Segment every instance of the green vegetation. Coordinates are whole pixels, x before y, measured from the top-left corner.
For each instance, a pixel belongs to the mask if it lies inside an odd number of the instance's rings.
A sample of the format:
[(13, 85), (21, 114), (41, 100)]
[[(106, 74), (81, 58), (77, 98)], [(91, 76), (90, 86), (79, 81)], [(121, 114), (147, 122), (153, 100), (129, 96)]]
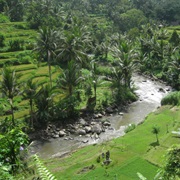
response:
[(172, 106), (180, 105), (180, 92), (178, 91), (176, 92), (172, 92), (162, 99), (161, 104), (162, 105), (174, 105)]
[[(0, 79), (1, 94), (0, 99), (0, 124), (4, 127), (0, 130), (2, 143), (8, 139), (8, 143), (0, 144), (0, 171), (4, 178), (11, 178), (15, 175), (22, 172), (24, 159), (21, 161), (20, 151), (21, 141), (26, 148), (26, 138), (23, 133), (31, 132), (55, 122), (63, 126), (70, 118), (75, 122), (80, 115), (82, 109), (89, 113), (97, 112), (112, 105), (123, 106), (137, 99), (132, 82), (132, 74), (137, 71), (155, 78), (165, 81), (175, 89), (180, 91), (180, 78), (179, 74), (180, 64), (180, 23), (180, 0), (172, 0), (170, 4), (168, 0), (151, 1), (137, 0), (108, 1), (104, 0), (60, 0), (41, 0), (37, 1), (21, 0), (0, 0), (0, 66), (1, 70)], [(96, 146), (96, 152), (93, 156), (95, 146), (85, 147), (83, 154), (79, 151), (74, 154), (81, 161), (75, 165), (69, 161), (69, 165), (62, 165), (65, 171), (67, 166), (68, 173), (64, 178), (80, 178), (83, 171), (86, 179), (95, 178), (94, 173), (99, 177), (110, 178), (133, 179), (138, 171), (148, 178), (153, 178), (157, 167), (152, 164), (159, 164), (160, 154), (165, 152), (166, 143), (162, 141), (165, 137), (163, 124), (167, 122), (169, 130), (176, 128), (177, 122), (169, 116), (170, 110), (165, 109), (162, 114), (164, 120), (158, 121), (155, 116), (150, 129), (149, 120), (137, 127), (133, 126), (127, 128), (126, 132), (130, 132), (123, 138), (114, 140), (109, 143)], [(162, 104), (180, 105), (179, 92), (174, 92), (162, 100)], [(102, 158), (98, 159), (101, 163), (97, 164), (97, 155), (103, 147), (112, 154), (106, 160), (107, 165), (102, 166)], [(152, 126), (159, 146), (153, 148)], [(168, 146), (177, 142), (167, 133), (168, 142)], [(131, 134), (137, 137), (141, 144), (133, 141)], [(19, 135), (16, 141), (12, 135), (15, 131)], [(84, 162), (80, 156), (84, 157), (87, 154), (88, 160)], [(3, 159), (3, 152), (7, 152), (6, 159)], [(169, 127), (173, 122), (175, 127)], [(83, 168), (83, 162), (88, 165)], [(134, 167), (143, 167), (138, 170)], [(119, 155), (123, 157), (118, 160)], [(89, 155), (84, 151), (89, 151)], [(7, 131), (3, 130), (8, 127)], [(152, 143), (150, 147), (148, 143)]]
[[(178, 144), (179, 139), (172, 135), (170, 131), (177, 129), (180, 124), (179, 118), (180, 114), (180, 109), (174, 111), (174, 109), (169, 106), (165, 106), (150, 114), (146, 119), (144, 123), (138, 126), (132, 131), (127, 134), (123, 137), (118, 138), (108, 142), (105, 142), (99, 145), (93, 145), (82, 148), (73, 153), (66, 157), (62, 158), (56, 158), (50, 159), (45, 161), (48, 168), (58, 179), (96, 179), (94, 178), (103, 179), (115, 179), (113, 178), (122, 179), (138, 179), (136, 173), (141, 172), (148, 179), (153, 179), (159, 168), (164, 166), (165, 159), (163, 157), (171, 144)], [(151, 132), (153, 124), (156, 124), (161, 130), (158, 135), (159, 137), (159, 144), (157, 144), (155, 139)], [(105, 153), (108, 149), (110, 152), (110, 158), (112, 162), (108, 165), (103, 165), (102, 153)], [(96, 162), (99, 155), (100, 157), (100, 161)], [(93, 169), (89, 168), (93, 165), (94, 167)], [(168, 126), (168, 133), (167, 130), (167, 124)]]

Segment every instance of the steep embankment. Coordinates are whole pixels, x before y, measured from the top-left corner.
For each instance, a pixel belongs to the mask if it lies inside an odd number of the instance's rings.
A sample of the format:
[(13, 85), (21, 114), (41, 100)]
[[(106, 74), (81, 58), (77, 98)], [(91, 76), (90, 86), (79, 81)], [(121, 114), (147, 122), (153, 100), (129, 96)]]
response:
[[(123, 137), (118, 138), (108, 142), (103, 143), (99, 145), (93, 145), (80, 149), (66, 157), (47, 160), (45, 164), (52, 173), (56, 175), (57, 179), (102, 179), (126, 179), (124, 180), (138, 179), (136, 173), (140, 172), (149, 179), (153, 179), (159, 167), (157, 166), (162, 166), (163, 162), (163, 156), (168, 148), (173, 144), (179, 143), (179, 139), (171, 133), (172, 130), (176, 130), (180, 125), (180, 108), (178, 107), (163, 106), (156, 111), (150, 114), (146, 119), (143, 124), (136, 127), (136, 129), (130, 132)], [(102, 153), (106, 153), (109, 149), (110, 153), (110, 159), (113, 161), (108, 165), (103, 165)], [(152, 128), (155, 124), (160, 128), (159, 139), (160, 144), (158, 145), (156, 142), (156, 138), (154, 134), (152, 134)]]

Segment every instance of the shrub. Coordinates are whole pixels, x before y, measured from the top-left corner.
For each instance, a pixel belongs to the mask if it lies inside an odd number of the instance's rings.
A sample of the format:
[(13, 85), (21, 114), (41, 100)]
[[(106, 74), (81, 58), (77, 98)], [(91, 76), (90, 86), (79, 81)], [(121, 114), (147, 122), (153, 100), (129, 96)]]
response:
[(9, 18), (7, 18), (9, 17), (2, 14), (0, 14), (0, 23), (5, 23), (10, 22)]
[(135, 129), (136, 127), (136, 125), (134, 124), (129, 124), (125, 130), (123, 131), (126, 133), (127, 133)]
[(16, 24), (13, 26), (17, 29), (25, 29), (23, 30), (27, 29), (26, 24), (22, 23), (18, 23), (20, 24)]
[(5, 38), (3, 34), (0, 34), (0, 48), (3, 48), (5, 45)]
[(162, 99), (161, 104), (162, 105), (175, 105), (173, 106), (178, 105), (180, 105), (180, 92), (178, 91), (174, 91), (176, 92), (173, 92), (169, 94), (165, 97)]
[(10, 40), (9, 43), (10, 48), (8, 49), (11, 51), (15, 51), (22, 50), (23, 49), (24, 41), (22, 40)]

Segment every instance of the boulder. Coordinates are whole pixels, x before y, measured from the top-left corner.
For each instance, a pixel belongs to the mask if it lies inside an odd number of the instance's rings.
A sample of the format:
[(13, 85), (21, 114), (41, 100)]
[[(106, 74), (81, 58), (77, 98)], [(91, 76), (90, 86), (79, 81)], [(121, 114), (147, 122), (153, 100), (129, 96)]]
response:
[(161, 92), (165, 93), (166, 92), (163, 88), (159, 88), (159, 92)]
[(85, 126), (84, 130), (86, 131), (86, 133), (92, 132), (90, 131), (92, 130), (90, 126)]
[(86, 131), (84, 129), (80, 129), (77, 131), (78, 135), (86, 135)]
[(79, 124), (83, 125), (83, 126), (87, 124), (85, 120), (82, 118), (79, 119)]
[(107, 112), (103, 111), (101, 113), (103, 116), (107, 114), (105, 113)]
[(100, 139), (99, 138), (98, 134), (95, 134), (94, 138), (96, 139)]
[(95, 114), (93, 115), (94, 119), (98, 119), (99, 118), (98, 115), (99, 114)]
[(102, 132), (102, 128), (101, 125), (97, 124), (92, 127), (92, 132), (98, 134), (100, 134)]
[(75, 134), (76, 132), (76, 130), (74, 129), (68, 129), (67, 131), (72, 134)]
[(52, 137), (55, 138), (59, 138), (59, 135), (57, 134), (52, 134)]
[(91, 122), (91, 125), (95, 125), (97, 123), (95, 122)]
[(100, 113), (99, 112), (97, 116), (99, 117), (97, 118), (102, 118), (104, 116)]
[(106, 121), (102, 123), (104, 124), (102, 125), (107, 126), (111, 126), (111, 123), (107, 121)]
[(90, 138), (92, 136), (89, 134), (84, 135), (88, 138)]
[(171, 91), (171, 89), (172, 88), (168, 87), (164, 90), (169, 91)]
[(59, 136), (62, 137), (66, 135), (66, 133), (62, 130), (60, 131), (59, 132)]
[(123, 116), (124, 113), (120, 112), (119, 115)]
[(86, 139), (88, 140), (84, 140), (81, 142), (86, 143), (90, 140)]
[(110, 114), (114, 112), (112, 108), (111, 107), (107, 107), (109, 108), (106, 108), (106, 112)]

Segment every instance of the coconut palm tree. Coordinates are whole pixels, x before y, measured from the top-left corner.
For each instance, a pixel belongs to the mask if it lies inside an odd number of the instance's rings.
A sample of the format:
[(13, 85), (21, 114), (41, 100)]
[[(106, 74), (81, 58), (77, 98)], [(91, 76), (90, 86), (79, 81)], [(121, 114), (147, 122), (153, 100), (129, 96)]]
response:
[(109, 78), (108, 79), (111, 83), (112, 95), (114, 95), (115, 93), (116, 97), (119, 97), (122, 92), (121, 90), (123, 85), (123, 79), (122, 68), (121, 70), (120, 66), (115, 66), (117, 67), (112, 67), (112, 70)]
[(36, 82), (33, 82), (32, 78), (28, 80), (25, 85), (23, 95), (25, 98), (29, 99), (30, 111), (30, 127), (33, 127), (33, 113), (34, 115), (33, 111), (34, 113), (33, 108), (33, 104), (35, 103), (33, 103), (36, 96), (36, 93), (38, 86)]
[(76, 105), (80, 100), (80, 93), (77, 89), (77, 88), (80, 84), (81, 81), (82, 83), (83, 77), (81, 76), (81, 72), (78, 65), (73, 61), (69, 61), (71, 62), (68, 62), (67, 69), (66, 68), (58, 78), (57, 83), (57, 87), (58, 87), (63, 90), (66, 95), (66, 96), (64, 99), (64, 103), (67, 104), (66, 107), (66, 109), (69, 115), (70, 115), (74, 114), (74, 110)]
[(124, 42), (121, 42), (112, 48), (112, 51), (114, 56), (117, 60), (116, 61), (118, 66), (120, 67), (124, 82), (125, 87), (127, 88), (131, 88), (130, 86), (132, 75), (136, 67), (136, 54), (132, 48), (131, 44), (128, 42), (122, 41)]
[(180, 69), (180, 53), (178, 52), (178, 48), (172, 55), (170, 58), (171, 58), (171, 61), (167, 64), (169, 64), (169, 72), (168, 70), (169, 77), (168, 75), (169, 80), (173, 87), (174, 87), (179, 90), (180, 90), (180, 73), (179, 75)]
[(2, 76), (1, 87), (3, 95), (5, 95), (9, 100), (10, 106), (11, 106), (12, 122), (13, 126), (15, 126), (14, 111), (13, 101), (15, 96), (18, 94), (19, 90), (18, 91), (19, 85), (17, 81), (18, 76), (17, 75), (15, 71), (16, 70), (11, 70), (11, 68), (9, 67), (4, 67), (2, 71)]
[(90, 47), (91, 42), (90, 38), (89, 33), (87, 30), (87, 27), (84, 26), (80, 27), (76, 24), (74, 24), (72, 23), (69, 30), (65, 30), (63, 36), (59, 39), (58, 50), (57, 48), (58, 60), (59, 58), (60, 62), (64, 62), (68, 63), (68, 62), (73, 60), (77, 63), (82, 66), (86, 65), (86, 61), (88, 60), (87, 52)]
[(35, 97), (35, 104), (37, 108), (36, 115), (37, 119), (39, 123), (39, 125), (46, 125), (46, 124), (52, 116), (50, 115), (52, 115), (53, 105), (53, 98), (54, 94), (53, 93), (53, 88), (52, 90), (51, 85), (47, 84), (47, 85), (42, 86), (38, 92), (37, 93)]
[(56, 43), (57, 37), (57, 31), (53, 30), (53, 29), (48, 27), (44, 27), (39, 30), (38, 38), (37, 39), (36, 48), (33, 50), (37, 51), (44, 60), (47, 61), (49, 69), (50, 86), (52, 87), (52, 82), (51, 69), (51, 65), (55, 56), (55, 51), (57, 47)]
[[(98, 67), (97, 68), (97, 64), (94, 59), (90, 62), (90, 66), (89, 71), (85, 76), (84, 74), (85, 81), (86, 79), (85, 86), (85, 93), (88, 97), (88, 100), (87, 105), (88, 106), (90, 105), (91, 106), (88, 102), (91, 102), (92, 99), (94, 101), (92, 102), (95, 108), (97, 97), (97, 89), (98, 85), (102, 84), (105, 77), (99, 74), (97, 69)], [(94, 93), (94, 97), (90, 97), (93, 95)], [(93, 92), (92, 90), (93, 88)]]
[(72, 96), (75, 91), (75, 89), (80, 83), (83, 79), (81, 75), (81, 72), (78, 65), (73, 61), (69, 61), (71, 62), (68, 62), (67, 69), (64, 70), (64, 71), (59, 77), (57, 81), (57, 85), (58, 87), (63, 89), (67, 94), (67, 96)]

